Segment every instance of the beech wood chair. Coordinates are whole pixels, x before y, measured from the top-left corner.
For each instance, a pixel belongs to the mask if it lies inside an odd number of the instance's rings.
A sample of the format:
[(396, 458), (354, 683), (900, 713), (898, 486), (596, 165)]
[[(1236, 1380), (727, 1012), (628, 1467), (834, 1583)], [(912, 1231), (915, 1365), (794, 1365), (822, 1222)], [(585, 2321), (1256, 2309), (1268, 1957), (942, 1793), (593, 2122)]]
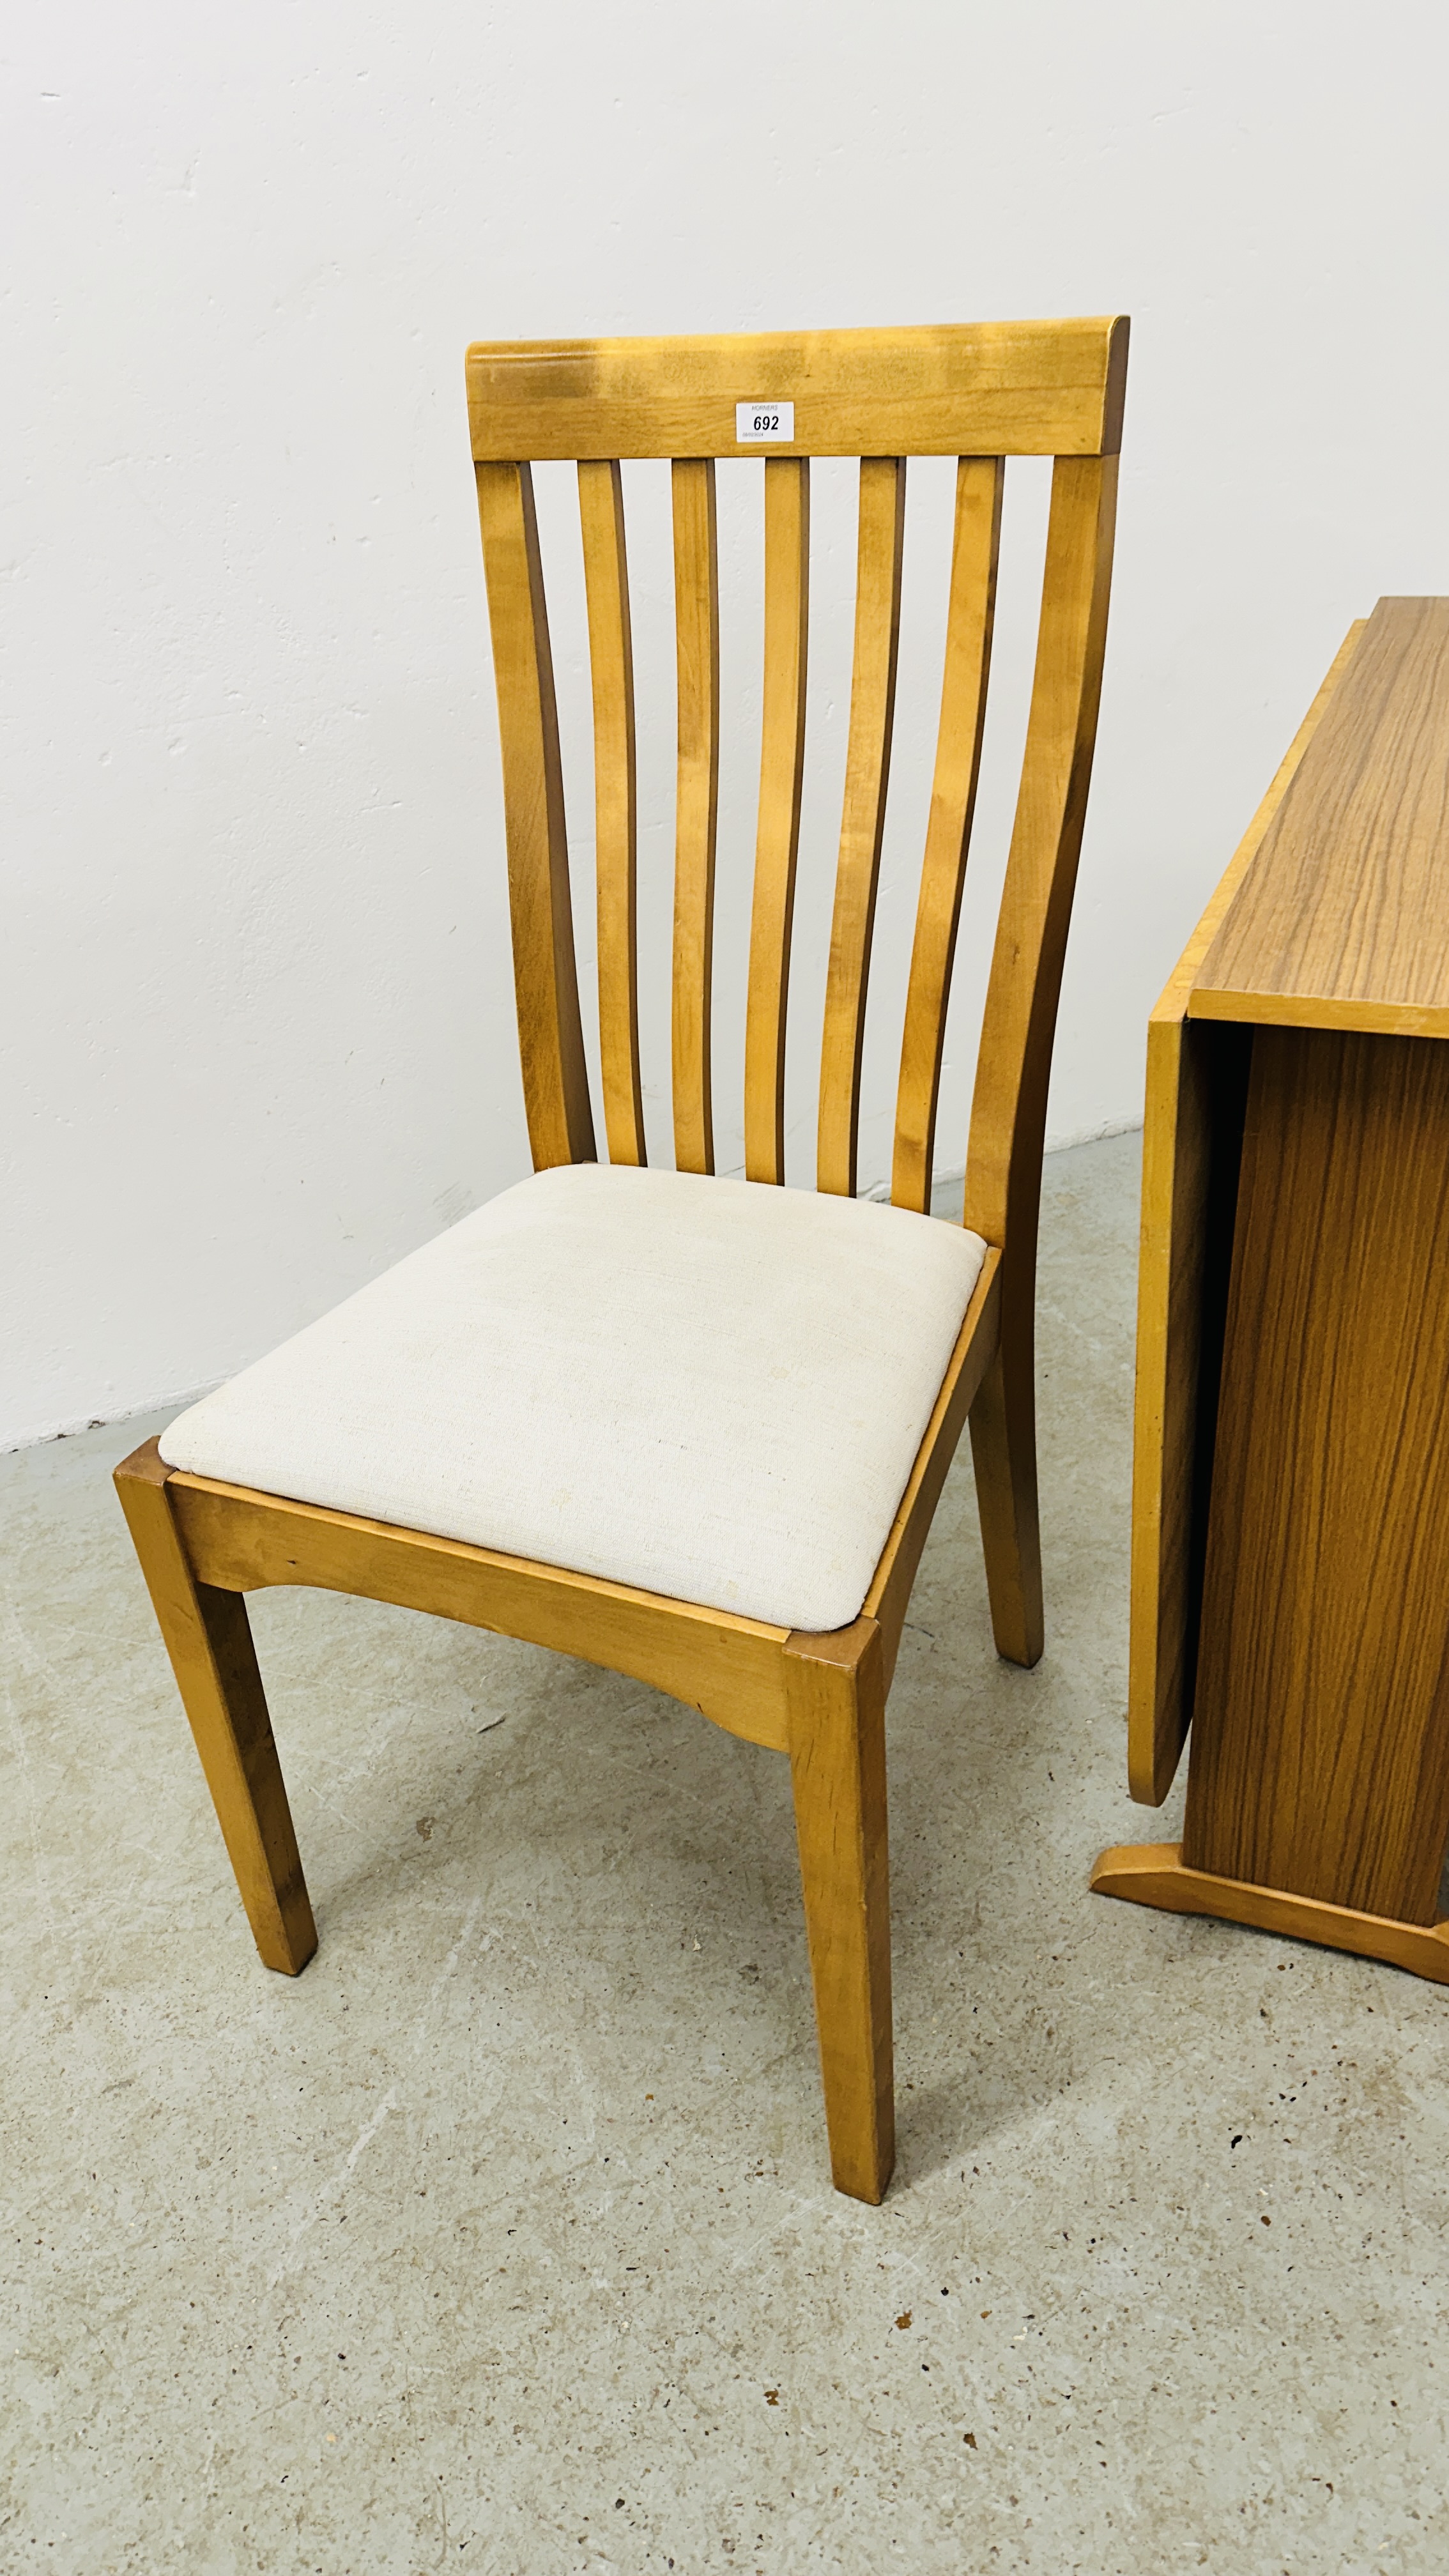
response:
[[(878, 2202), (895, 2157), (884, 1709), (913, 1578), (952, 1454), (969, 1417), (995, 1641), (1001, 1655), (1030, 1666), (1043, 1649), (1032, 1376), (1035, 1255), (1046, 1101), (1058, 995), (1093, 753), (1109, 593), (1128, 324), (1113, 318), (1008, 325), (473, 347), (468, 388), (500, 716), (519, 1033), (535, 1178), (477, 1213), (129, 1457), (116, 1479), (262, 1961), (296, 1975), (317, 1942), (243, 1595), (274, 1583), (322, 1586), (443, 1615), (580, 1656), (675, 1694), (739, 1737), (789, 1753), (832, 2168), (840, 2191)], [(753, 1513), (749, 1455), (703, 1497), (690, 1597), (670, 1597), (675, 1531), (647, 1526), (652, 1476), (595, 1480), (585, 1501), (604, 1535), (523, 1546), (517, 1535), (581, 1505), (567, 1490), (478, 1528), (429, 1488), (500, 1297), (525, 1337), (552, 1280), (575, 1279), (575, 1326), (645, 1248), (647, 1336), (664, 1331), (670, 1261), (694, 1262), (687, 1298), (723, 1263), (718, 1331), (748, 1333), (764, 1380), (778, 1333), (789, 1387), (765, 1425), (785, 1487), (799, 1465), (792, 1415), (818, 1337), (838, 1377), (853, 1330), (868, 1410), (871, 1368), (916, 1370), (873, 1465), (845, 1446), (806, 1463), (765, 1553), (776, 1563), (808, 1487), (849, 1523), (826, 1576), (757, 1573), (737, 1608), (737, 1567), (708, 1556), (733, 1475)], [(908, 455), (958, 457), (941, 714), (903, 1033), (890, 1210), (855, 1201), (862, 1043), (892, 729)], [(963, 1230), (927, 1225), (944, 1027), (983, 734), (1006, 456), (1055, 459), (1027, 745), (989, 978), (969, 1135)], [(823, 1028), (816, 1196), (753, 1186), (783, 1183), (786, 1008), (803, 765), (811, 456), (859, 458), (858, 580), (846, 781)], [(712, 1176), (711, 971), (720, 708), (715, 458), (754, 451), (764, 421), (764, 730), (746, 1015), (744, 1183)], [(636, 999), (634, 708), (620, 457), (672, 459), (678, 677), (678, 776), (672, 1025), (675, 1173), (646, 1173)], [(589, 1175), (596, 1153), (576, 978), (558, 737), (531, 462), (577, 462), (594, 703), (602, 1109), (610, 1165)], [(490, 1474), (522, 1478), (562, 1360), (545, 1357), (507, 1437), (474, 1446)], [(416, 1377), (378, 1401), (367, 1458), (324, 1473), (307, 1449), (334, 1450), (394, 1355)], [(392, 1482), (387, 1424), (422, 1389), (438, 1399), (402, 1483)], [(645, 1457), (672, 1455), (667, 1388), (640, 1435)], [(611, 1539), (610, 1511), (643, 1513), (635, 1545)], [(675, 1412), (709, 1414), (685, 1363)], [(911, 1323), (912, 1282), (929, 1277), (929, 1326)], [(760, 1553), (748, 1528), (731, 1543), (741, 1565)], [(515, 1375), (488, 1397), (507, 1411)]]

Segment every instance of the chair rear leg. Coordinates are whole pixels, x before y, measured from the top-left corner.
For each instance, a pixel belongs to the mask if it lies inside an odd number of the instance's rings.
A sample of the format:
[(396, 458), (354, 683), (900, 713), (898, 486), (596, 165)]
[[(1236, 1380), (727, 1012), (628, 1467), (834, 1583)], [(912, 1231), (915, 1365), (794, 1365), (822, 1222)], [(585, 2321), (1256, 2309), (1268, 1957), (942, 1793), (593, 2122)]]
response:
[(116, 1468), (115, 1481), (194, 1738), (260, 1957), (269, 1968), (297, 1975), (317, 1948), (317, 1936), (242, 1594), (196, 1583), (167, 1501), (165, 1465), (153, 1440)]
[(885, 1686), (880, 1631), (872, 1619), (833, 1635), (793, 1635), (786, 1648), (793, 1795), (833, 2179), (839, 2192), (879, 2204), (890, 2178), (895, 2156), (890, 1928), (884, 1722)]
[(1004, 1337), (970, 1410), (970, 1428), (984, 1556), (995, 1643), (999, 1656), (1023, 1666), (1034, 1666), (1044, 1650), (1044, 1624), (1036, 1456), (1033, 1340), (1029, 1329), (1023, 1336)]

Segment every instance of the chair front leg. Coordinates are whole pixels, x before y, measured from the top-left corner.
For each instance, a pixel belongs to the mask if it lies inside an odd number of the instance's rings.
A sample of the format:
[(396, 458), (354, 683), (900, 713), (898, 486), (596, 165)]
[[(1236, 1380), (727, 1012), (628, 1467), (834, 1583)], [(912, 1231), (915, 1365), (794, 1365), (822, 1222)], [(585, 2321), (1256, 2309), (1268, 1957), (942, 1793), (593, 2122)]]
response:
[(862, 1618), (849, 1629), (826, 1635), (793, 1634), (785, 1647), (793, 1795), (833, 2177), (837, 2190), (870, 2203), (882, 2201), (895, 2156), (890, 1927), (884, 1722), (885, 1688), (881, 1634), (874, 1620)]
[(316, 1950), (317, 1938), (243, 1597), (195, 1582), (167, 1499), (165, 1466), (154, 1439), (116, 1468), (115, 1481), (198, 1751), (241, 1895), (263, 1964), (284, 1974), (298, 1974)]

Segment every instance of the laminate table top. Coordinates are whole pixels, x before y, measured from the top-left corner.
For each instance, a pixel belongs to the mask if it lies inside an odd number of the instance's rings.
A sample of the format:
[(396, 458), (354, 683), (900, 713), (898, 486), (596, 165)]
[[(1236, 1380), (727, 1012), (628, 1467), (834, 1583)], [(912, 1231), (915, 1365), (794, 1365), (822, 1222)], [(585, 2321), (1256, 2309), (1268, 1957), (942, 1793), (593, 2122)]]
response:
[(1365, 624), (1268, 828), (1232, 895), (1186, 995), (1188, 1017), (1449, 1037), (1449, 598), (1383, 598)]

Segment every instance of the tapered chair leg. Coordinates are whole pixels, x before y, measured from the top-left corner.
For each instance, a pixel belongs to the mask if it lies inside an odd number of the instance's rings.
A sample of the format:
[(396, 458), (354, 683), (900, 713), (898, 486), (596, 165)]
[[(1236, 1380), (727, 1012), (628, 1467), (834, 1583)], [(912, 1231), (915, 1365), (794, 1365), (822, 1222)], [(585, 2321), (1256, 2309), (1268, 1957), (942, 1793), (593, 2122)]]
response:
[(1028, 1668), (1038, 1661), (1045, 1645), (1035, 1437), (1034, 1354), (1030, 1331), (1021, 1343), (1004, 1341), (982, 1382), (970, 1413), (971, 1439), (985, 1564), (995, 1643), (1000, 1656)]
[(884, 1724), (885, 1684), (880, 1632), (874, 1621), (863, 1619), (835, 1635), (793, 1635), (786, 1648), (794, 1805), (833, 2178), (840, 2192), (874, 2204), (884, 2197), (895, 2155), (889, 1892)]
[(269, 1967), (292, 1976), (301, 1972), (318, 1944), (243, 1597), (195, 1582), (166, 1497), (167, 1469), (153, 1440), (117, 1467), (115, 1479), (261, 1959)]

